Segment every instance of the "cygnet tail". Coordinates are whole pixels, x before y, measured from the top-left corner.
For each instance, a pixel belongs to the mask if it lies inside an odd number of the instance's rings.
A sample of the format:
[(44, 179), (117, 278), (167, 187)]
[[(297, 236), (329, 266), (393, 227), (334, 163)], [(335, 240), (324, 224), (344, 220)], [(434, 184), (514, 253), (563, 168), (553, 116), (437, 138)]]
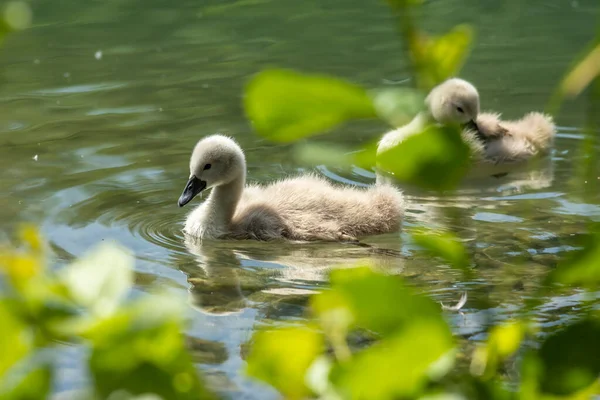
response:
[(553, 143), (556, 129), (553, 119), (550, 115), (537, 112), (531, 112), (523, 117), (518, 123), (519, 125), (519, 130), (523, 132), (523, 136), (535, 147), (538, 152), (547, 152)]

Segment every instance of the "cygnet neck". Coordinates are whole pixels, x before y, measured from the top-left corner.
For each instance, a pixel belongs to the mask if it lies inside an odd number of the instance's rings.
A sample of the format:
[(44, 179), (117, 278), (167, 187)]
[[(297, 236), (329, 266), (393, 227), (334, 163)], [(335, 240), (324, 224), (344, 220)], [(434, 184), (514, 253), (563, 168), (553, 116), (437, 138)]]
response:
[(243, 167), (238, 176), (228, 183), (217, 186), (213, 188), (207, 200), (207, 206), (213, 227), (226, 229), (232, 219), (242, 194), (244, 188), (246, 176), (246, 168), (244, 162)]
[(405, 126), (391, 131), (384, 135), (378, 145), (377, 154), (382, 153), (396, 146), (397, 145), (408, 136), (420, 133), (426, 126), (434, 121), (430, 111), (426, 110), (419, 113)]
[(411, 122), (419, 124), (423, 126), (433, 123), (437, 122), (436, 121), (430, 109), (428, 107), (426, 110), (422, 111), (415, 116)]

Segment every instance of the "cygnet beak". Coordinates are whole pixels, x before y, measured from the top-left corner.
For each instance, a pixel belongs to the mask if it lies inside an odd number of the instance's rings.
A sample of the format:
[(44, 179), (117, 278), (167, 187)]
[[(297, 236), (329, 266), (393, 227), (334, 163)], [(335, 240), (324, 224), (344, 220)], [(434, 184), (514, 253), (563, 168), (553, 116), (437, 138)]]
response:
[(192, 175), (192, 176), (188, 181), (185, 188), (178, 201), (179, 207), (182, 207), (188, 203), (199, 193), (206, 188), (207, 182), (199, 179)]
[(464, 123), (464, 128), (472, 130), (476, 132), (479, 132), (479, 130), (478, 126), (475, 121), (476, 120), (472, 120), (465, 124)]

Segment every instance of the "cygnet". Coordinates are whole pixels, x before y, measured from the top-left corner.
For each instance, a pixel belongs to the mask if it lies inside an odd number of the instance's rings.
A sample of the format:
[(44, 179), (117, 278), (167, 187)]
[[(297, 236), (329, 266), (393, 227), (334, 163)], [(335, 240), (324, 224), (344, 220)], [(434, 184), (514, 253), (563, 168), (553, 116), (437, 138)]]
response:
[(306, 175), (285, 179), (266, 185), (246, 185), (246, 162), (244, 152), (233, 139), (222, 135), (212, 135), (199, 140), (191, 154), (189, 179), (177, 203), (182, 207), (203, 191), (212, 189), (208, 198), (188, 215), (184, 227), (184, 233), (200, 239), (250, 239), (263, 240), (284, 239), (302, 241), (356, 241), (358, 237), (399, 231), (404, 209), (403, 195), (397, 189), (389, 185), (377, 185), (364, 189), (335, 185), (315, 175)]
[(385, 134), (379, 142), (377, 152), (379, 154), (394, 147), (410, 136), (421, 133), (430, 123), (447, 124), (458, 124), (463, 126), (462, 138), (470, 147), (475, 170), (491, 175), (523, 165), (534, 156), (547, 154), (553, 143), (556, 130), (552, 118), (548, 115), (536, 112), (527, 113), (522, 119), (513, 121), (502, 121), (497, 113), (479, 113), (480, 105), (478, 90), (470, 83), (458, 78), (451, 78), (437, 86), (431, 91), (425, 100), (426, 110), (420, 113), (408, 124)]

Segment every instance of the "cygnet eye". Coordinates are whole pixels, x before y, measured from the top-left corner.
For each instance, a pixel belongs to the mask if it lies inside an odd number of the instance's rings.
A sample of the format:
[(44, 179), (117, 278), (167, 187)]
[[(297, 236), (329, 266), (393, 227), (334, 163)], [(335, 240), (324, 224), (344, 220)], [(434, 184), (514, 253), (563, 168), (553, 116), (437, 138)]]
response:
[(464, 111), (462, 107), (458, 107), (456, 108), (459, 113), (464, 113)]
[(205, 164), (203, 170), (209, 170), (211, 168), (211, 164)]

